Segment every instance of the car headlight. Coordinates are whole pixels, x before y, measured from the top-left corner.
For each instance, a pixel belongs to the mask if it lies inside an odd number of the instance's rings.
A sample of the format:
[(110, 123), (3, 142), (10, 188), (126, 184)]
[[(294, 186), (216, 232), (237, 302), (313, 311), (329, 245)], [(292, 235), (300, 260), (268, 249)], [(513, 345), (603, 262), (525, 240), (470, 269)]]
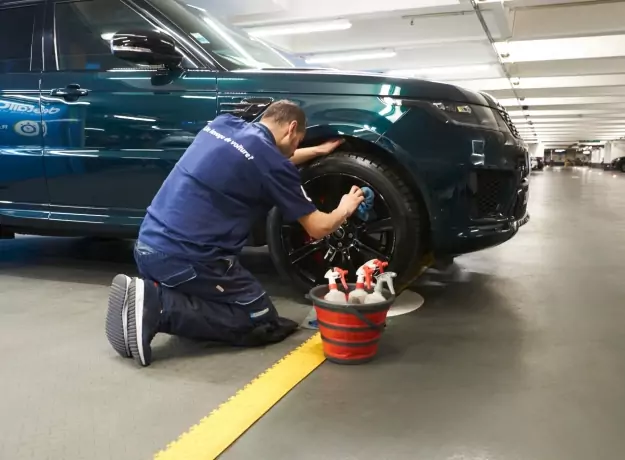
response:
[(478, 127), (495, 130), (500, 129), (496, 116), (491, 108), (483, 106), (449, 102), (430, 102), (431, 106), (436, 109), (438, 113), (443, 115), (447, 121), (462, 125), (469, 126)]
[(411, 107), (425, 107), (430, 109), (434, 109), (434, 113), (444, 121), (466, 126), (483, 128), (497, 131), (501, 130), (517, 132), (513, 126), (509, 127), (504, 117), (494, 109), (484, 106), (462, 103), (458, 103), (443, 101), (428, 102), (420, 100), (403, 99), (392, 97), (380, 97), (380, 101), (387, 105)]

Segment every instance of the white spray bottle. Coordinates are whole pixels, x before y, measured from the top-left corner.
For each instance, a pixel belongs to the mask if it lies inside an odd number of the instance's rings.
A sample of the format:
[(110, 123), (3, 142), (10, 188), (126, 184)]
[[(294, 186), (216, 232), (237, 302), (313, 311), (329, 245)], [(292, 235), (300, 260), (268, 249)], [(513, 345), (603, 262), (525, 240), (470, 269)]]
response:
[(376, 283), (373, 279), (374, 277), (377, 278), (377, 275), (384, 273), (384, 269), (388, 266), (388, 262), (384, 262), (378, 259), (372, 259), (365, 263), (365, 264), (373, 270), (372, 276), (372, 280), (370, 282), (366, 287), (367, 290), (371, 290), (375, 287)]
[(348, 304), (360, 304), (364, 303), (364, 300), (368, 293), (365, 289), (365, 285), (369, 289), (371, 289), (371, 281), (374, 271), (368, 263), (367, 263), (362, 266), (356, 271), (357, 277), (356, 288), (348, 294)]
[(367, 295), (364, 300), (364, 304), (378, 303), (387, 300), (383, 295), (382, 290), (385, 283), (392, 295), (396, 294), (395, 293), (393, 283), (393, 279), (398, 275), (393, 272), (387, 272), (385, 273), (381, 273), (377, 278), (377, 283), (375, 289), (373, 293)]
[(347, 302), (347, 295), (343, 292), (339, 291), (338, 288), (337, 280), (340, 279), (343, 286), (347, 291), (348, 287), (345, 278), (348, 272), (337, 267), (327, 271), (324, 277), (328, 279), (329, 292), (324, 296), (324, 300), (325, 300), (331, 303), (344, 304)]

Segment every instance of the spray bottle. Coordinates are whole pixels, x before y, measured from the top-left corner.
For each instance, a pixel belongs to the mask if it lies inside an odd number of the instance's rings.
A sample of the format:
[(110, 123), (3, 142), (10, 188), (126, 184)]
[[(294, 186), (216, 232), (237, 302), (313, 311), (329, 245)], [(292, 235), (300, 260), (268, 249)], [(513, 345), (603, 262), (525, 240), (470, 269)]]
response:
[(329, 292), (324, 296), (324, 300), (325, 300), (331, 303), (344, 304), (347, 302), (347, 295), (343, 292), (339, 291), (338, 288), (337, 280), (341, 278), (341, 283), (346, 290), (348, 289), (345, 277), (348, 272), (337, 267), (327, 271), (324, 277), (328, 279)]
[(373, 293), (367, 295), (364, 300), (364, 304), (378, 303), (387, 300), (382, 294), (382, 290), (385, 283), (390, 291), (394, 296), (395, 292), (392, 279), (398, 275), (393, 272), (387, 272), (385, 273), (381, 273), (377, 278), (377, 283), (375, 289)]
[(356, 271), (357, 277), (356, 289), (350, 292), (348, 296), (348, 304), (360, 304), (364, 303), (364, 300), (368, 293), (365, 289), (365, 285), (369, 289), (371, 289), (371, 281), (374, 270), (367, 262)]
[(373, 278), (380, 274), (384, 273), (384, 269), (388, 266), (388, 262), (384, 262), (378, 259), (372, 259), (364, 264), (373, 270), (372, 276), (366, 286), (366, 290), (370, 290), (374, 288), (376, 284), (373, 280)]

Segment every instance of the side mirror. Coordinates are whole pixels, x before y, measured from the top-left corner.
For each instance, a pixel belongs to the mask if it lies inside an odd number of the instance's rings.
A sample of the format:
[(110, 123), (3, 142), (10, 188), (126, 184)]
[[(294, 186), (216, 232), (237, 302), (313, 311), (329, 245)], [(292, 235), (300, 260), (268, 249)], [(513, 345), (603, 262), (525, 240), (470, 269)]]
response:
[(169, 36), (163, 33), (157, 31), (143, 30), (128, 30), (115, 33), (110, 42), (111, 50), (113, 55), (123, 60), (137, 64), (152, 65), (162, 65), (169, 69), (178, 68), (182, 61), (182, 56), (176, 49), (174, 40)]

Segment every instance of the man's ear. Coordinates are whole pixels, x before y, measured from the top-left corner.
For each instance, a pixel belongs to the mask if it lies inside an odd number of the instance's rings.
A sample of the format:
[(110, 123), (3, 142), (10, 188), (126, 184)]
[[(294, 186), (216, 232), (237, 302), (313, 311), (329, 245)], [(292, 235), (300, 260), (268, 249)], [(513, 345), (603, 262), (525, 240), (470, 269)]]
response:
[(298, 122), (294, 120), (289, 124), (288, 135), (291, 136), (295, 136), (298, 130)]

